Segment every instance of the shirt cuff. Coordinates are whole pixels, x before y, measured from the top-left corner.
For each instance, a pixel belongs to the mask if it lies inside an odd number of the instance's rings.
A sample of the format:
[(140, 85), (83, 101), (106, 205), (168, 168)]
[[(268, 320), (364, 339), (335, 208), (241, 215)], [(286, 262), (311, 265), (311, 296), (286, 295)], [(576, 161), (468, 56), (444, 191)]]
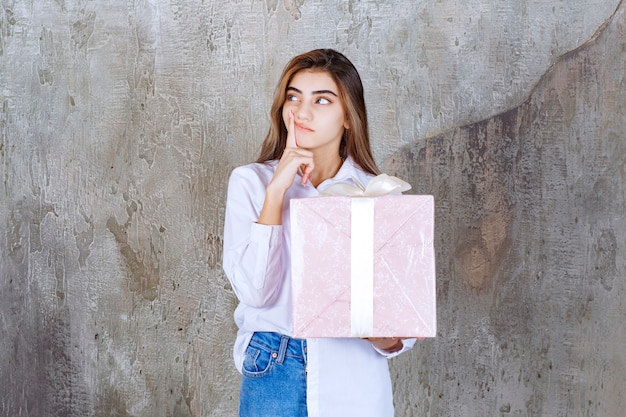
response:
[(416, 341), (417, 340), (414, 338), (402, 340), (403, 347), (402, 348), (398, 350), (393, 352), (389, 352), (378, 348), (373, 345), (372, 346), (377, 352), (388, 359), (390, 359), (399, 355), (406, 351), (410, 350), (414, 345)]

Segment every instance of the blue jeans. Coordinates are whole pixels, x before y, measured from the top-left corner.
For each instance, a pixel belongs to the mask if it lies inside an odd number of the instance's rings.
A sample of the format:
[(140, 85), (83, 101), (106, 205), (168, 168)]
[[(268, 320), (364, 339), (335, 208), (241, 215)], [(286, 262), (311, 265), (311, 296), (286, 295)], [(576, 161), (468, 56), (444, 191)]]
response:
[(277, 333), (267, 332), (255, 332), (247, 348), (243, 365), (239, 412), (239, 417), (307, 417), (306, 392), (306, 340), (292, 338)]

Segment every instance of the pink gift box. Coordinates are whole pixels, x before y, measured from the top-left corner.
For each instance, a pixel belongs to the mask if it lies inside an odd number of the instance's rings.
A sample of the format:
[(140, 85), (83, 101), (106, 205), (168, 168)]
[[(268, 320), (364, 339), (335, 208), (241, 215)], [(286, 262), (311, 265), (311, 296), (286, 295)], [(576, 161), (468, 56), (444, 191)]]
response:
[(293, 326), (293, 336), (298, 338), (317, 337), (434, 337), (436, 333), (435, 259), (433, 242), (434, 226), (434, 198), (427, 195), (388, 195), (376, 197), (355, 197), (335, 196), (291, 199), (291, 247)]

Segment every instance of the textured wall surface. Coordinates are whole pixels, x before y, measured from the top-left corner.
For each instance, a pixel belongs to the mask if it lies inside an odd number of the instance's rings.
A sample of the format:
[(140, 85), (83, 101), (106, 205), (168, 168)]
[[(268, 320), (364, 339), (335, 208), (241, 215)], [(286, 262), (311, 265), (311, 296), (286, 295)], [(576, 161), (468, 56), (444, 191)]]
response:
[[(396, 390), (403, 392), (399, 415), (474, 416), (510, 415), (521, 416), (623, 416), (626, 400), (621, 394), (626, 386), (626, 152), (626, 11), (623, 7), (592, 40), (560, 59), (521, 105), (491, 118), (450, 130), (403, 147), (387, 161), (389, 170), (415, 184), (415, 192), (433, 194), (437, 197), (438, 301), (440, 339), (421, 343), (418, 349), (395, 363), (400, 372)], [(403, 383), (410, 377), (405, 369), (417, 363), (418, 376), (409, 388)]]
[(626, 108), (626, 5), (620, 0), (543, 1), (531, 0), (346, 1), (296, 0), (234, 1), (2, 0), (0, 10), (0, 416), (234, 416), (240, 380), (230, 357), (235, 331), (232, 314), (236, 302), (220, 264), (226, 181), (232, 168), (252, 160), (265, 133), (271, 93), (283, 66), (292, 55), (317, 47), (332, 47), (344, 52), (360, 70), (365, 85), (375, 156), (384, 169), (412, 182), (415, 192), (436, 195), (439, 335), (392, 361), (398, 416), (619, 416), (626, 404), (619, 394), (626, 385)]

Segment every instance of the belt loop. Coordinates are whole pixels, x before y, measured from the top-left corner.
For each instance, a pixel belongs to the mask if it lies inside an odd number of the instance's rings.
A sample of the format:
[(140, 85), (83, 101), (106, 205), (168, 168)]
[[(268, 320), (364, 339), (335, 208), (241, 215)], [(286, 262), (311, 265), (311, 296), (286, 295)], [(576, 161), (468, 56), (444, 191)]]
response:
[(286, 355), (286, 353), (289, 341), (289, 337), (285, 335), (281, 335), (281, 339), (280, 344), (278, 355), (276, 359), (276, 363), (278, 364), (282, 364)]

